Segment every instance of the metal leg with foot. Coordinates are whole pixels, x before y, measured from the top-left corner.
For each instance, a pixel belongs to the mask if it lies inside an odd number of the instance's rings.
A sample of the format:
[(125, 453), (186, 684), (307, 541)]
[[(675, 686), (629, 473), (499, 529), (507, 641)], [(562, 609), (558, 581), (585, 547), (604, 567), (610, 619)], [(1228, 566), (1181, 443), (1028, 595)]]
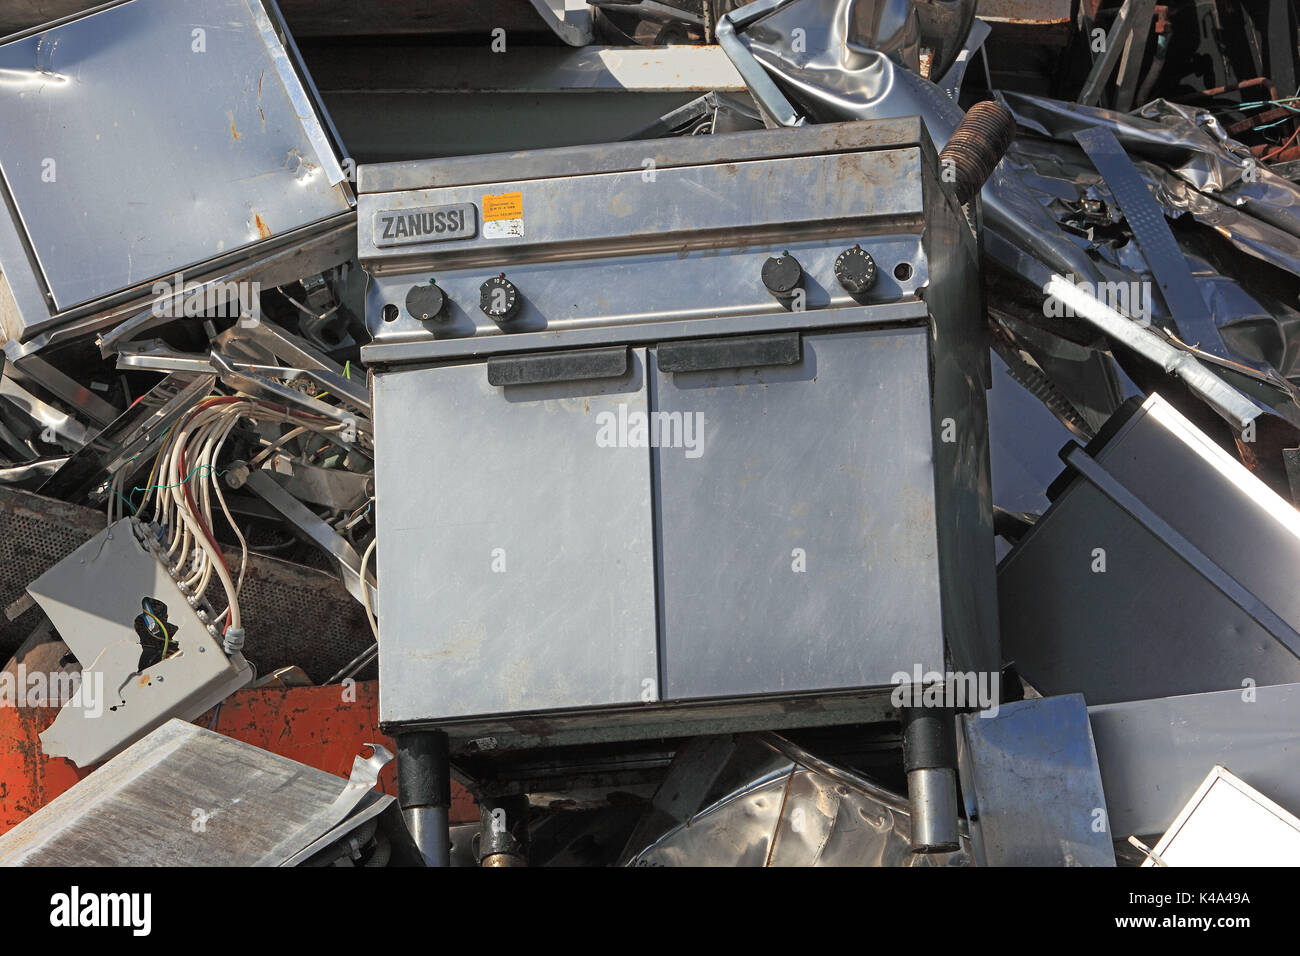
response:
[(450, 865), (449, 809), (451, 800), (449, 746), (447, 734), (437, 731), (428, 731), (396, 735), (399, 803), (408, 829), (428, 866), (446, 867)]

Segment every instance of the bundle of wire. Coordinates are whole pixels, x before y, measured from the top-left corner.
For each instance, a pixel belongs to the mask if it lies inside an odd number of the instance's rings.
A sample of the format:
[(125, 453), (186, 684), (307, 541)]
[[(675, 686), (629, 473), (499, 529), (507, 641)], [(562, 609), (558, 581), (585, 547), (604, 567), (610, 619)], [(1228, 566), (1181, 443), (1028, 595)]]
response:
[[(161, 529), (166, 557), (185, 594), (202, 597), (215, 574), (226, 594), (227, 606), (215, 619), (222, 630), (242, 627), (238, 598), (247, 566), (249, 548), (225, 501), (216, 466), (229, 435), (241, 419), (294, 426), (258, 452), (248, 465), (254, 469), (278, 448), (309, 431), (328, 437), (348, 427), (339, 421), (250, 397), (238, 395), (208, 397), (175, 423), (165, 437), (144, 486), (132, 490), (144, 492), (144, 498), (134, 514), (143, 517), (148, 506), (154, 504), (150, 520)], [(240, 542), (241, 556), (238, 575), (233, 575), (213, 534), (213, 499)], [(123, 468), (113, 477), (107, 515), (110, 524), (122, 515), (122, 505), (131, 503), (122, 493), (128, 468)]]

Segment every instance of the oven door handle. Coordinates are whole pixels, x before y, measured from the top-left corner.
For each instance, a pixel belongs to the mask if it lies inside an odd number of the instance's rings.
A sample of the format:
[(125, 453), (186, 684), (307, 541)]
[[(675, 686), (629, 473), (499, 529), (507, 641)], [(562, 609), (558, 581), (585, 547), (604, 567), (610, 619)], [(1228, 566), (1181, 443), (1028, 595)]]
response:
[(522, 385), (566, 381), (617, 378), (627, 375), (629, 368), (629, 351), (627, 346), (548, 352), (490, 358), (487, 363), (488, 382), (494, 386)]
[(767, 366), (785, 366), (797, 364), (801, 358), (801, 341), (798, 331), (724, 338), (690, 340), (659, 343), (656, 350), (657, 367), (663, 372), (690, 372), (721, 369)]

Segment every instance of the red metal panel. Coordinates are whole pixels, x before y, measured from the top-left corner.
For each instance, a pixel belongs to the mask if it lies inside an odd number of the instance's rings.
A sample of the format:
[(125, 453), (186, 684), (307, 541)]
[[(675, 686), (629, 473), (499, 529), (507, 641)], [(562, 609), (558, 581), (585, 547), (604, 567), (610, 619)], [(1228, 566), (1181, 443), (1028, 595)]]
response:
[[(226, 735), (345, 778), (350, 775), (353, 759), (371, 741), (394, 751), (394, 743), (378, 731), (378, 683), (373, 681), (344, 686), (302, 687), (271, 687), (239, 691), (222, 703), (215, 730)], [(94, 768), (78, 769), (67, 759), (46, 757), (37, 736), (55, 719), (57, 707), (0, 707), (0, 738), (9, 744), (0, 751), (0, 833), (5, 832), (86, 776)], [(479, 818), (473, 796), (453, 781), (451, 821), (472, 822)], [(391, 763), (380, 777), (380, 790), (396, 795), (395, 768)], [(206, 727), (212, 723), (214, 712), (209, 712), (194, 722)]]

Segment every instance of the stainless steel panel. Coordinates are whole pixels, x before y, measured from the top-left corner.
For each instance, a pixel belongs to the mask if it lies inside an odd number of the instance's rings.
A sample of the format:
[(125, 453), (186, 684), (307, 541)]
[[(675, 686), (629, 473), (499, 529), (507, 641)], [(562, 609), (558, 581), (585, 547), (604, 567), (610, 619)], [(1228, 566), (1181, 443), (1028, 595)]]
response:
[[(774, 130), (703, 138), (690, 137), (532, 150), (524, 152), (363, 165), (358, 170), (359, 193), (378, 193), (583, 175), (598, 172), (643, 171), (647, 159), (660, 169), (673, 166), (741, 162), (764, 158), (814, 155), (820, 153), (859, 149), (897, 148), (901, 144), (919, 143), (923, 134), (919, 118), (912, 117), (869, 122), (841, 123), (795, 131)], [(665, 51), (636, 51), (652, 58)]]
[[(522, 309), (507, 333), (479, 310), (480, 283), (502, 271), (499, 263), (455, 270), (445, 261), (425, 271), (375, 277), (366, 290), (369, 327), (377, 342), (363, 349), (368, 363), (395, 361), (399, 345), (421, 343), (428, 358), (471, 356), (492, 348), (518, 350), (576, 344), (578, 334), (602, 331), (631, 342), (643, 326), (696, 325), (701, 328), (706, 321), (741, 319), (730, 331), (743, 332), (750, 321), (789, 327), (843, 322), (847, 315), (828, 309), (855, 309), (858, 304), (833, 280), (834, 261), (845, 248), (859, 243), (878, 262), (879, 276), (863, 303), (898, 309), (917, 298), (931, 275), (922, 238), (914, 233), (855, 233), (838, 240), (785, 238), (737, 248), (700, 249), (614, 257), (604, 262), (597, 279), (589, 261), (521, 262), (506, 266), (507, 276), (523, 293)], [(773, 312), (774, 300), (759, 279), (768, 256), (795, 255), (805, 272), (803, 310)], [(434, 279), (447, 297), (446, 313), (431, 336), (431, 325), (408, 314), (403, 303), (410, 287)], [(397, 306), (400, 315), (392, 321), (382, 318), (385, 305)], [(911, 272), (906, 280), (895, 278), (894, 269), (905, 262)], [(683, 333), (660, 328), (650, 335), (660, 338)], [(873, 316), (870, 321), (895, 321), (905, 315)]]
[[(920, 177), (895, 172), (919, 167), (919, 147), (909, 146), (879, 153), (863, 151), (697, 166), (654, 167), (648, 157), (640, 170), (537, 180), (524, 178), (487, 185), (443, 187), (398, 193), (364, 194), (359, 198), (358, 256), (368, 267), (382, 273), (384, 257), (435, 257), (441, 267), (519, 261), (523, 251), (564, 243), (585, 242), (605, 253), (627, 248), (645, 252), (718, 247), (718, 235), (740, 229), (786, 237), (814, 231), (819, 235), (861, 230), (864, 220), (920, 214), (922, 202)], [(376, 214), (469, 203), (479, 208), (483, 226), (478, 235), (453, 242), (432, 241), (420, 245), (385, 246), (376, 230)], [(493, 222), (484, 206), (489, 197), (518, 194), (519, 227), (508, 234), (488, 228)], [(774, 180), (798, 185), (797, 189), (773, 189)], [(728, 236), (724, 244), (734, 244), (736, 236)]]
[[(8, 228), (0, 253), (6, 274), (25, 272), (29, 250), (50, 296), (49, 312), (61, 312), (290, 233), (350, 211), (350, 192), (321, 121), (270, 16), (259, 1), (211, 0), (181, 4), (155, 0), (131, 0), (0, 46), (0, 127), (15, 133), (0, 140), (0, 169), (17, 213), (17, 233)], [(28, 335), (48, 323), (45, 299), (33, 300), (25, 278), (13, 287)]]
[(1088, 708), (1113, 830), (1121, 839), (1129, 835), (1152, 836), (1166, 831), (1212, 766), (1228, 766), (1262, 792), (1294, 812), (1300, 811), (1300, 773), (1294, 756), (1300, 751), (1300, 684), (1286, 684), (1100, 705)]
[(662, 606), (665, 695), (672, 698), (700, 698), (883, 685), (898, 671), (944, 669), (943, 637), (938, 578), (927, 327), (803, 336), (803, 359), (795, 366), (654, 374), (654, 411), (704, 418), (698, 458), (682, 448), (656, 448), (656, 489), (662, 553)]
[(974, 855), (980, 866), (1114, 866), (1115, 859), (1098, 761), (1084, 699), (1078, 694), (1004, 704), (995, 715), (990, 711), (958, 717), (959, 766)]
[(1109, 427), (1090, 447), (1095, 466), (1134, 498), (1143, 518), (1120, 506), (1090, 480), (1077, 476), (999, 569), (998, 582), (1004, 646), (1026, 679), (1043, 694), (1082, 693), (1091, 705), (1241, 687), (1246, 679), (1260, 685), (1300, 681), (1300, 595), (1286, 571), (1300, 559), (1300, 514), (1157, 395), (1153, 395), (1122, 423)]
[(375, 376), (379, 565), (399, 585), (381, 590), (379, 598), (382, 722), (417, 721), (470, 715), (631, 703), (658, 699), (649, 454), (646, 449), (598, 446), (599, 415), (647, 411), (645, 351), (633, 349), (630, 373), (621, 379), (491, 387), (482, 362)]

